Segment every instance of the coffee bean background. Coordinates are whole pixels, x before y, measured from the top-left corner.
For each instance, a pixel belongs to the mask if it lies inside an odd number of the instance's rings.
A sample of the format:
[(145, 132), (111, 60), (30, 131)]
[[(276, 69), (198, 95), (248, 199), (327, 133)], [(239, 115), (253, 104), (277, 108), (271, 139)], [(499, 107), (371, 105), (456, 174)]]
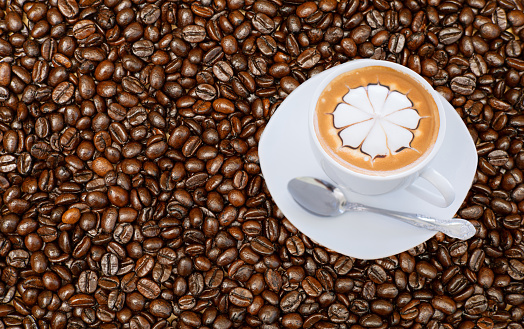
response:
[[(523, 241), (524, 171), (524, 60), (521, 40), (524, 36), (524, 5), (522, 0), (202, 0), (198, 1), (110, 0), (52, 0), (48, 1), (0, 0), (0, 328), (120, 328), (139, 329), (184, 328), (483, 328), (523, 328), (524, 310), (524, 246)], [(307, 79), (339, 63), (362, 57), (399, 62), (425, 77), (455, 108), (467, 126), (477, 146), (479, 163), (473, 186), (457, 214), (475, 224), (478, 233), (469, 241), (457, 241), (440, 234), (411, 250), (383, 259), (367, 261), (346, 257), (315, 243), (295, 229), (272, 201), (260, 171), (257, 144), (267, 122), (287, 95)]]

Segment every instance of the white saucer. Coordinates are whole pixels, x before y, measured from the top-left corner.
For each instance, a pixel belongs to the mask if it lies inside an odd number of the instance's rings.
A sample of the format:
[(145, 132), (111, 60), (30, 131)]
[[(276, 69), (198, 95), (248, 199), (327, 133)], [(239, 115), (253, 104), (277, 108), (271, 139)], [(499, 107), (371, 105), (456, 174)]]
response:
[[(376, 259), (396, 254), (416, 246), (431, 238), (436, 232), (418, 228), (378, 214), (349, 212), (337, 217), (328, 218), (316, 216), (302, 209), (292, 198), (287, 189), (288, 182), (293, 178), (300, 176), (309, 176), (329, 180), (315, 159), (309, 144), (308, 135), (308, 109), (311, 96), (314, 92), (316, 84), (327, 72), (323, 72), (303, 83), (284, 100), (267, 125), (259, 143), (259, 154), (262, 172), (272, 197), (285, 216), (302, 232), (315, 241), (324, 246), (343, 254), (362, 259)], [(453, 218), (465, 198), (473, 180), (477, 165), (477, 151), (468, 130), (452, 106), (442, 97), (446, 113), (447, 128), (445, 139), (439, 152), (430, 164), (448, 179), (454, 187), (456, 195), (455, 201), (448, 208), (440, 208), (426, 202), (403, 190), (398, 191), (379, 196), (368, 197), (355, 194), (349, 195), (352, 201), (388, 209), (418, 213), (441, 218)], [(416, 184), (427, 187), (421, 179)]]

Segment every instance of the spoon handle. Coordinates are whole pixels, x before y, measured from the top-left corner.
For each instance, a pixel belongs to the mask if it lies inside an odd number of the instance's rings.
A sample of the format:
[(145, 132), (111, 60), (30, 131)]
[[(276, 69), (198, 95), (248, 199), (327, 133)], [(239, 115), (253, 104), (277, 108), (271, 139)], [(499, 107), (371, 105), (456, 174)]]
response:
[(388, 210), (367, 206), (356, 203), (348, 203), (344, 205), (344, 211), (366, 211), (384, 215), (394, 218), (417, 227), (425, 228), (425, 229), (442, 232), (451, 237), (466, 240), (472, 237), (477, 232), (474, 226), (466, 220), (457, 218), (447, 219), (446, 220), (429, 217), (424, 215)]

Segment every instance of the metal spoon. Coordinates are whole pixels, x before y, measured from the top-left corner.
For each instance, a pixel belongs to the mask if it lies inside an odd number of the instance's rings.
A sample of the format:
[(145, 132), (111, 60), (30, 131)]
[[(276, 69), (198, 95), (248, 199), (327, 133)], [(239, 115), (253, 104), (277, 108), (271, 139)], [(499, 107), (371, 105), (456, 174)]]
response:
[(476, 230), (474, 226), (466, 220), (457, 218), (447, 219), (438, 219), (419, 214), (415, 214), (382, 209), (368, 206), (362, 204), (349, 202), (341, 189), (330, 183), (322, 180), (311, 177), (298, 177), (291, 180), (288, 184), (288, 189), (291, 194), (297, 203), (305, 209), (314, 214), (322, 216), (337, 216), (342, 214), (347, 211), (366, 211), (388, 216), (414, 226), (436, 231), (440, 231), (449, 236), (463, 240), (466, 240), (474, 236)]

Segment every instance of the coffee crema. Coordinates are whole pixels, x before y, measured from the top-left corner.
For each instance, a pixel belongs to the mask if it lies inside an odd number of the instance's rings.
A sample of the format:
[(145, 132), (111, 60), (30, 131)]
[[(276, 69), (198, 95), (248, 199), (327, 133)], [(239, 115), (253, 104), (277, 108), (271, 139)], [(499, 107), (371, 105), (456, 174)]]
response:
[(438, 108), (430, 92), (412, 77), (406, 74), (388, 67), (378, 66), (370, 66), (341, 74), (331, 81), (321, 93), (316, 105), (314, 122), (317, 138), (327, 154), (342, 165), (354, 171), (370, 175), (386, 176), (404, 171), (414, 166), (429, 155), (437, 139), (440, 123)]

